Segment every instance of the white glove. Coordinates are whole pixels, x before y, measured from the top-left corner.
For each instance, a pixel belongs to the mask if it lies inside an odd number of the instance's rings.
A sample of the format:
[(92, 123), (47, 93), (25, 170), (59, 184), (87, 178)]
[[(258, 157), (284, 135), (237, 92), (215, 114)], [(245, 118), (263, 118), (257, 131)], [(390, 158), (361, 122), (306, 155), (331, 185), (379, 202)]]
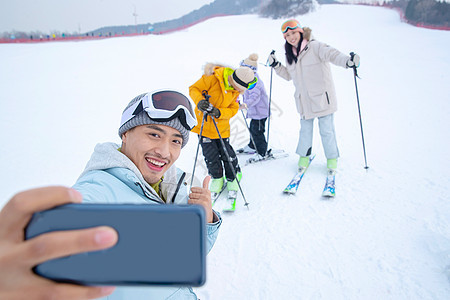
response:
[(270, 67), (274, 68), (278, 67), (281, 63), (277, 60), (275, 54), (273, 53), (271, 53), (268, 58), (268, 63)]
[(346, 62), (347, 67), (351, 68), (356, 67), (357, 69), (360, 65), (360, 56), (357, 54), (352, 52), (351, 54), (350, 52), (351, 57), (348, 59), (347, 64)]

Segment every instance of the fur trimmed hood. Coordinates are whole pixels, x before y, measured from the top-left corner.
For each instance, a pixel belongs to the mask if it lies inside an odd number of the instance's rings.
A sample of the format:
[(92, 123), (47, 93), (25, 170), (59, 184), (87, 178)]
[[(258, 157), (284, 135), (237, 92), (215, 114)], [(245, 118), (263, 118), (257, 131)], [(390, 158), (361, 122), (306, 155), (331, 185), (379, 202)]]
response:
[(219, 67), (229, 68), (233, 68), (231, 67), (223, 64), (217, 63), (213, 63), (209, 62), (205, 64), (204, 69), (204, 75), (213, 75), (214, 73), (215, 68), (221, 68)]
[(311, 31), (312, 33), (312, 29), (308, 27), (304, 27), (302, 28), (304, 32), (303, 34), (303, 38), (309, 41), (311, 41), (313, 39), (312, 36)]

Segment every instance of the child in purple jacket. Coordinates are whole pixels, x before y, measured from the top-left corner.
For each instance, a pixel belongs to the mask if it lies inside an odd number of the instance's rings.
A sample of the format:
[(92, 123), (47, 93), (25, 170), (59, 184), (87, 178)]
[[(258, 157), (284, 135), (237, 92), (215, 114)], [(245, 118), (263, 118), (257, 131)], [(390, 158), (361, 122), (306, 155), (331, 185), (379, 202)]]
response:
[(250, 127), (250, 131), (251, 137), (248, 145), (236, 151), (243, 153), (249, 153), (247, 154), (257, 153), (254, 155), (264, 157), (267, 153), (267, 144), (265, 136), (265, 124), (269, 114), (269, 106), (268, 97), (263, 83), (257, 73), (257, 68), (258, 54), (252, 54), (240, 63), (240, 66), (250, 67), (255, 72), (255, 76), (258, 80), (254, 88), (246, 91), (243, 95), (243, 100), (244, 104), (243, 106), (247, 108), (247, 118), (251, 118)]

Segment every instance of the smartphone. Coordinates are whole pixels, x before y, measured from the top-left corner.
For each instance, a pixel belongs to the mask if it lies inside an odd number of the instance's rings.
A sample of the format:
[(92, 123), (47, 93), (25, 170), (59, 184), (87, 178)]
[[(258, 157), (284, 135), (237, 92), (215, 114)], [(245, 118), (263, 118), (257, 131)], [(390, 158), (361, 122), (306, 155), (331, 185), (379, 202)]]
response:
[(205, 239), (206, 229), (205, 212), (202, 206), (196, 205), (109, 204), (67, 204), (43, 211), (34, 213), (25, 230), (25, 239), (30, 239), (38, 235), (54, 231), (81, 229), (104, 225), (112, 227), (118, 232), (118, 241), (116, 245), (108, 249), (83, 253), (55, 259), (47, 261), (34, 267), (34, 273), (58, 282), (65, 282), (86, 285), (174, 285), (200, 286), (204, 284), (206, 277), (206, 248)]

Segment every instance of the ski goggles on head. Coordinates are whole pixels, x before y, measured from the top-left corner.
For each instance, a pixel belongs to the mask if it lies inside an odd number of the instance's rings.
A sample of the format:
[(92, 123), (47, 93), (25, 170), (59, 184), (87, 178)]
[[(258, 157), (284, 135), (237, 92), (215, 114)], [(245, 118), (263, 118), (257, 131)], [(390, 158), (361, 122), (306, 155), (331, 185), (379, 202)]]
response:
[(145, 94), (141, 99), (124, 111), (122, 115), (120, 127), (137, 115), (143, 111), (145, 111), (151, 119), (157, 122), (167, 122), (178, 117), (181, 123), (189, 132), (193, 127), (197, 125), (197, 120), (195, 116), (191, 102), (188, 98), (179, 92), (168, 90), (163, 90)]
[(250, 65), (245, 63), (243, 59), (240, 63), (240, 66), (247, 67), (253, 70), (254, 71), (258, 70), (256, 69), (258, 68), (252, 65)]
[(255, 86), (258, 80), (256, 76), (255, 75), (254, 80), (248, 83), (246, 83), (239, 79), (235, 73), (236, 72), (233, 72), (232, 77), (235, 82), (239, 85), (249, 90), (253, 89)]
[(287, 21), (282, 24), (281, 29), (282, 33), (286, 33), (289, 29), (292, 30), (296, 29), (300, 27), (300, 23), (299, 25), (298, 21), (292, 19)]

